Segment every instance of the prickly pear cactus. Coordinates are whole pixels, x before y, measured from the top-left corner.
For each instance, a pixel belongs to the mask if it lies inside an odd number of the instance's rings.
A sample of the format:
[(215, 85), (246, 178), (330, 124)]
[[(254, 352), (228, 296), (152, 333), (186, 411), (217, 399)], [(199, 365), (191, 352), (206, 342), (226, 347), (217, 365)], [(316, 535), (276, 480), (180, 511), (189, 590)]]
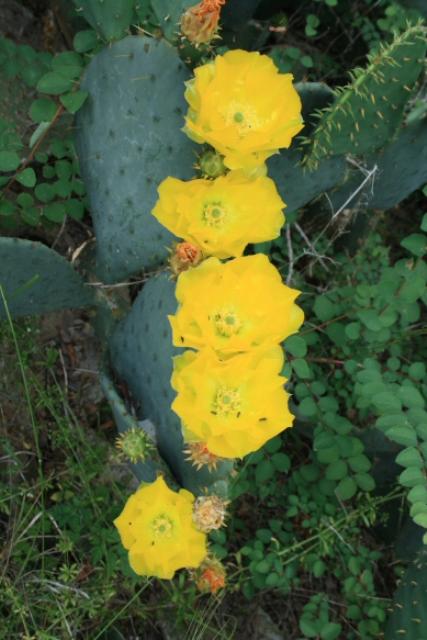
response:
[(427, 637), (427, 551), (421, 550), (418, 554), (414, 562), (408, 567), (394, 596), (393, 611), (387, 623), (384, 640), (395, 640), (405, 638), (408, 640), (425, 640)]
[(106, 40), (110, 41), (122, 38), (131, 24), (133, 16), (135, 0), (73, 0), (77, 13), (83, 16), (92, 27)]
[(181, 131), (185, 106), (183, 86), (188, 74), (173, 48), (164, 41), (140, 37), (128, 37), (106, 49), (92, 59), (82, 83), (82, 89), (89, 92), (89, 98), (77, 117), (77, 147), (82, 172), (90, 202), (92, 216), (97, 238), (97, 273), (102, 280), (109, 283), (118, 281), (144, 269), (152, 268), (164, 260), (173, 236), (163, 228), (151, 214), (157, 195), (157, 186), (170, 174), (185, 180), (192, 176), (195, 157), (194, 146)]
[(423, 67), (426, 48), (426, 28), (421, 24), (409, 27), (403, 34), (396, 37), (390, 45), (382, 47), (379, 52), (369, 56), (367, 68), (357, 68), (352, 74), (352, 81), (350, 85), (336, 90), (336, 99), (334, 103), (319, 114), (319, 123), (312, 137), (305, 141), (308, 146), (305, 161), (308, 167), (315, 167), (320, 160), (327, 156), (351, 153), (359, 155), (377, 149), (390, 140), (401, 123), (404, 109), (416, 81)]
[[(100, 383), (103, 391), (110, 405), (119, 433), (124, 433), (128, 430), (141, 428), (138, 422), (128, 411), (122, 399), (116, 389), (113, 382), (104, 370), (100, 375)], [(154, 460), (146, 460), (143, 462), (139, 462), (134, 465), (135, 473), (140, 481), (151, 482), (155, 480), (159, 468), (156, 464)]]
[(184, 447), (179, 418), (169, 408), (175, 396), (170, 384), (172, 372), (172, 359), (180, 350), (172, 346), (172, 334), (167, 316), (176, 312), (175, 284), (167, 274), (163, 273), (151, 279), (139, 294), (129, 315), (118, 326), (110, 341), (111, 362), (119, 377), (126, 382), (136, 402), (138, 411), (142, 416), (151, 420), (155, 425), (158, 445), (160, 453), (177, 478), (181, 485), (195, 493), (202, 493), (207, 486), (218, 494), (224, 496), (227, 492), (227, 480), (233, 465), (229, 462), (220, 464), (215, 472), (197, 471), (193, 465), (186, 461), (183, 451)]
[[(82, 307), (91, 305), (94, 301), (93, 289), (87, 286), (71, 264), (54, 251), (40, 243), (16, 238), (0, 237), (0, 284), (4, 293), (10, 313), (14, 317), (44, 313), (65, 308)], [(0, 302), (0, 318), (5, 316), (4, 304)]]
[(395, 141), (388, 145), (377, 154), (373, 154), (367, 158), (367, 166), (378, 165), (378, 175), (375, 180), (373, 190), (373, 196), (368, 205), (373, 208), (386, 209), (395, 206), (401, 201), (427, 182), (427, 118), (418, 122), (414, 122), (402, 129)]
[(181, 17), (187, 8), (197, 3), (197, 0), (152, 0), (151, 4), (154, 12), (159, 22), (159, 25), (165, 37), (172, 42), (176, 42), (178, 40), (180, 33), (180, 23)]
[(300, 151), (294, 149), (285, 150), (269, 159), (267, 163), (269, 176), (275, 181), (281, 195), (287, 206), (287, 212), (296, 211), (316, 197), (338, 184), (344, 177), (346, 169), (345, 158), (341, 156), (326, 159), (315, 169), (310, 171), (302, 165), (302, 155)]

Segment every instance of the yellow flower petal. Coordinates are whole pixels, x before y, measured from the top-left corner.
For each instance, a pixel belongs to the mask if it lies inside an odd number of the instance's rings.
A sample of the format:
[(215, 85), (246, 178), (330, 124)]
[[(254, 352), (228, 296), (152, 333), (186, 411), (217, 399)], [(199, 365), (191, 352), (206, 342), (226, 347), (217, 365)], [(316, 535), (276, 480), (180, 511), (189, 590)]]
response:
[(179, 306), (176, 314), (169, 317), (172, 328), (174, 345), (197, 348), (211, 347), (221, 354), (230, 354), (247, 351), (257, 346), (277, 344), (296, 331), (302, 323), (304, 318), (303, 312), (293, 303), (300, 292), (290, 288), (282, 283), (280, 274), (264, 254), (235, 258), (227, 263), (221, 263), (217, 258), (209, 258), (195, 268), (179, 275), (176, 291)]
[(123, 545), (129, 552), (129, 562), (134, 571), (141, 575), (158, 577), (164, 579), (172, 578), (176, 570), (185, 567), (198, 567), (206, 555), (206, 535), (196, 529), (193, 522), (192, 511), (194, 496), (182, 488), (178, 493), (170, 490), (161, 476), (155, 482), (143, 485), (136, 493), (129, 498), (121, 514), (114, 522), (119, 532)]
[(169, 177), (162, 182), (158, 189), (159, 199), (152, 213), (168, 229), (177, 236), (201, 248), (205, 256), (211, 255), (222, 259), (241, 256), (248, 244), (266, 241), (278, 237), (284, 222), (282, 211), (284, 205), (272, 180), (262, 175), (250, 180), (239, 170), (213, 180), (198, 179), (186, 182)]
[(285, 379), (279, 375), (283, 366), (283, 349), (279, 346), (253, 349), (247, 353), (220, 360), (213, 350), (206, 348), (196, 353), (188, 352), (174, 358), (174, 371), (171, 382), (178, 395), (171, 406), (181, 419), (184, 429), (184, 437), (190, 441), (203, 441), (211, 453), (224, 458), (242, 457), (259, 448), (271, 438), (292, 425), (293, 417), (288, 408), (288, 395), (284, 389)]
[(225, 156), (224, 162), (229, 168), (249, 170), (264, 163), (267, 158), (283, 147), (289, 147), (293, 138), (302, 128), (301, 101), (292, 83), (294, 77), (290, 74), (280, 74), (273, 61), (267, 56), (241, 50), (234, 50), (216, 57), (214, 61), (195, 69), (195, 78), (188, 83), (185, 95), (190, 107), (186, 119), (185, 131), (190, 137), (198, 142), (207, 142)]

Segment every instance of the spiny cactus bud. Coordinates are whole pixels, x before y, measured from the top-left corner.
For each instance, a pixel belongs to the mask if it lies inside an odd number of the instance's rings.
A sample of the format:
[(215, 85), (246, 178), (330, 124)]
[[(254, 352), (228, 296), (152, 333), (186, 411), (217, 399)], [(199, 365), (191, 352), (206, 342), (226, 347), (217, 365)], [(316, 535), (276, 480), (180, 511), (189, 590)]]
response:
[(169, 260), (169, 264), (172, 271), (176, 276), (192, 267), (197, 266), (203, 258), (201, 248), (189, 242), (182, 242), (176, 244), (174, 247), (173, 252)]
[(222, 5), (224, 5), (226, 0), (203, 0), (195, 5), (190, 7), (183, 15), (181, 19), (181, 32), (190, 42), (197, 46), (201, 44), (209, 43), (217, 34), (218, 24)]
[(144, 461), (150, 453), (154, 450), (154, 446), (147, 435), (142, 428), (133, 427), (122, 434), (116, 439), (116, 446), (126, 458), (128, 458), (133, 464)]
[(197, 165), (201, 172), (204, 178), (209, 178), (214, 179), (220, 177), (226, 173), (226, 168), (224, 164), (222, 155), (213, 150), (208, 150), (203, 153), (200, 157)]
[(192, 462), (192, 463), (199, 471), (203, 466), (207, 466), (210, 471), (215, 470), (220, 459), (220, 458), (209, 451), (205, 443), (201, 442), (192, 442), (194, 443), (189, 443), (185, 451), (187, 455), (187, 460)]
[(228, 502), (223, 500), (214, 494), (210, 496), (203, 496), (196, 499), (193, 510), (193, 520), (197, 528), (204, 533), (209, 533), (210, 531), (218, 529), (224, 525), (226, 514), (226, 509)]
[(219, 590), (225, 587), (226, 583), (226, 571), (221, 562), (214, 557), (208, 555), (199, 568), (199, 569), (194, 572), (194, 577), (197, 588), (202, 592), (215, 594)]

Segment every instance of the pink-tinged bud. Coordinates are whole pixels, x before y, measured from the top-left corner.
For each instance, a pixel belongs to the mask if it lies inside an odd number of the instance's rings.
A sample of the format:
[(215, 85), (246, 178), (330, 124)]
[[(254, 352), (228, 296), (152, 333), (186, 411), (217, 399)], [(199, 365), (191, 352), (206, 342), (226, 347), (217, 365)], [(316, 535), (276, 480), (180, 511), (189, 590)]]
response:
[(226, 508), (228, 503), (215, 495), (203, 496), (196, 499), (193, 510), (193, 520), (197, 528), (202, 532), (209, 533), (210, 531), (218, 529), (224, 525), (226, 514)]
[(226, 570), (220, 561), (213, 557), (208, 556), (202, 563), (199, 569), (195, 573), (195, 582), (197, 587), (201, 592), (214, 594), (218, 591), (226, 586)]

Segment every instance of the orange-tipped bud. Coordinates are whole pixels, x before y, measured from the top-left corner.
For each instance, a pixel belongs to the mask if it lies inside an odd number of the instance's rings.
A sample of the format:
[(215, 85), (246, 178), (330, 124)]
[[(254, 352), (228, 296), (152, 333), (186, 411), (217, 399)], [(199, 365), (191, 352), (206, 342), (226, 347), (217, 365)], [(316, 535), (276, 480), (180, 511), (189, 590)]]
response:
[(182, 242), (175, 245), (174, 250), (169, 260), (170, 268), (175, 275), (178, 275), (182, 272), (187, 270), (191, 267), (197, 266), (202, 261), (202, 250), (197, 246), (188, 242)]
[(201, 442), (193, 442), (189, 443), (185, 451), (187, 454), (187, 460), (192, 462), (192, 463), (199, 471), (203, 466), (207, 466), (210, 471), (212, 471), (216, 469), (218, 463), (221, 459), (217, 456), (209, 451), (205, 443)]
[(204, 0), (188, 9), (183, 15), (181, 19), (181, 32), (189, 41), (197, 46), (203, 44), (209, 43), (217, 34), (219, 20), (221, 8), (225, 3), (226, 0)]
[(218, 591), (226, 586), (226, 572), (224, 567), (220, 561), (213, 557), (208, 556), (202, 563), (199, 569), (195, 573), (195, 580), (197, 588), (204, 593), (210, 593), (214, 594)]

